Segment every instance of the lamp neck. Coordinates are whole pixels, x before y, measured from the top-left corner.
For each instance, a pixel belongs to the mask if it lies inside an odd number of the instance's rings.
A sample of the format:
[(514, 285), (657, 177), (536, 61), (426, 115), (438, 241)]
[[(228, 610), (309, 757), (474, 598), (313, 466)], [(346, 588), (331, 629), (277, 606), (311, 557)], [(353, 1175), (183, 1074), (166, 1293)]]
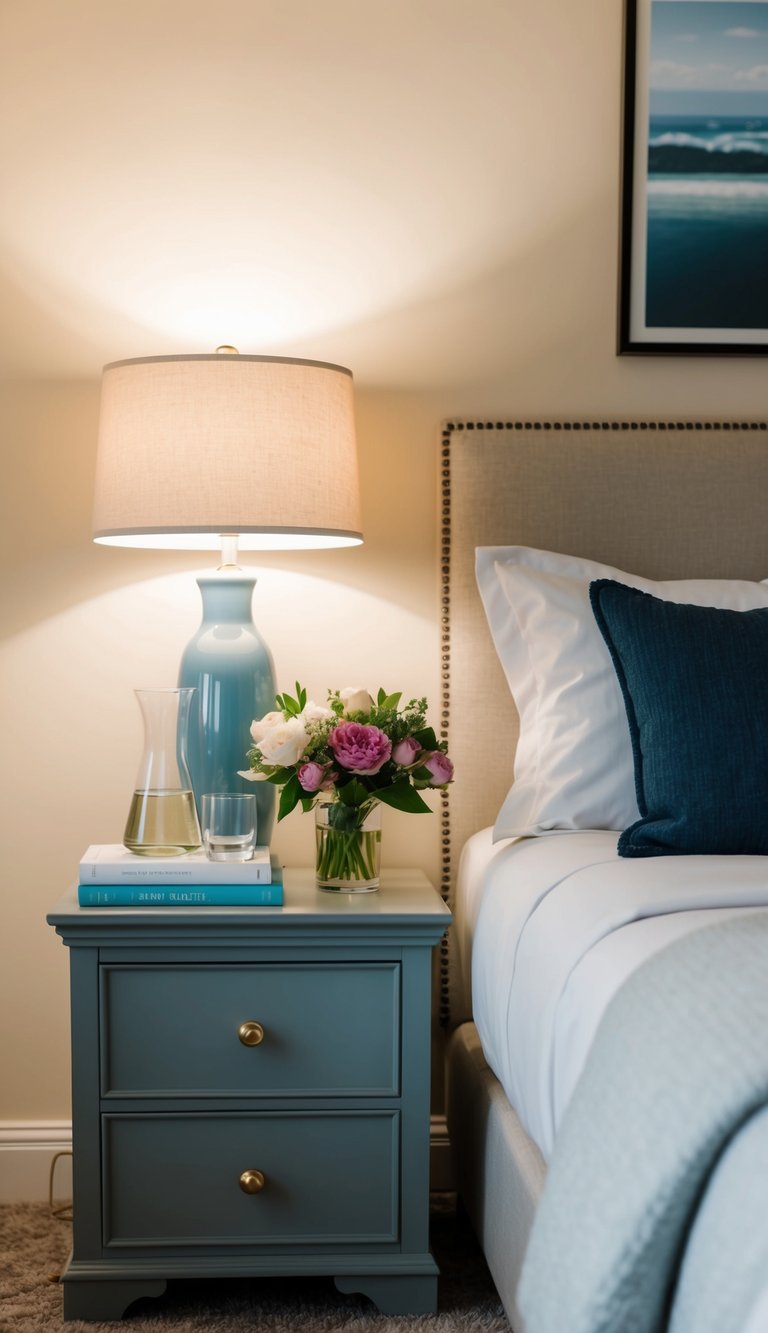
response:
[(221, 536), (221, 562), (220, 569), (234, 568), (239, 569), (238, 554), (239, 533), (223, 533)]
[(250, 623), (252, 619), (252, 597), (256, 581), (255, 577), (240, 575), (214, 574), (197, 578), (203, 605), (203, 620), (219, 623), (227, 622)]

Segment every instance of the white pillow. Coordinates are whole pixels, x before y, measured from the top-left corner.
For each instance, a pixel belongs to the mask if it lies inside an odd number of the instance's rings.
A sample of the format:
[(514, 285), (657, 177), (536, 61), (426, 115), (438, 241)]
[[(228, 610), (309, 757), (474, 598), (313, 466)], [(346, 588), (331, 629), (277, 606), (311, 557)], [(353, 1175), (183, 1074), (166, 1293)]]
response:
[(669, 601), (744, 610), (768, 606), (768, 587), (762, 583), (732, 580), (698, 580), (655, 582), (588, 560), (525, 547), (481, 547), (476, 550), (476, 577), (491, 633), (520, 717), (520, 734), (514, 765), (514, 782), (498, 816), (493, 839), (535, 835), (558, 830), (601, 829), (623, 830), (640, 817), (636, 799), (630, 736), (618, 679), (589, 603), (588, 585), (597, 578), (609, 578)]

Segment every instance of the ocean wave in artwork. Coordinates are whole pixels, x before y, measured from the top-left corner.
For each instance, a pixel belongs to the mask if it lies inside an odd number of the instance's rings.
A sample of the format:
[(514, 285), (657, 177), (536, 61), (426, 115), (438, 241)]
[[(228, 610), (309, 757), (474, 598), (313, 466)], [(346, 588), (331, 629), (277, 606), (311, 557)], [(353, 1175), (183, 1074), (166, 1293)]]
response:
[(768, 200), (768, 181), (738, 178), (726, 180), (721, 177), (705, 177), (691, 178), (683, 176), (663, 178), (656, 177), (650, 178), (647, 183), (647, 195), (664, 196), (696, 196), (704, 198)]
[(768, 130), (739, 128), (727, 131), (713, 132), (703, 134), (681, 129), (667, 129), (660, 133), (651, 133), (648, 151), (648, 171), (654, 174), (673, 173), (768, 174)]
[(768, 154), (768, 130), (721, 133), (708, 137), (681, 131), (669, 131), (653, 136), (649, 141), (649, 147), (662, 147), (671, 146), (696, 148), (710, 153), (719, 152), (729, 154), (735, 151), (745, 151)]

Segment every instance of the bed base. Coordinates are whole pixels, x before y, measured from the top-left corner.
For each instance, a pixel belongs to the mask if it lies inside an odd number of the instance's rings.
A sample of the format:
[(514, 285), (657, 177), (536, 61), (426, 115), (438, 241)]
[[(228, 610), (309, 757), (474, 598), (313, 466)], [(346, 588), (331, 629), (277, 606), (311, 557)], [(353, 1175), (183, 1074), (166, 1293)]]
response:
[(530, 1230), (547, 1171), (540, 1151), (523, 1129), (502, 1088), (485, 1061), (475, 1024), (467, 1021), (452, 1033), (447, 1049), (447, 1118), (458, 1192), (470, 1218), (506, 1312), (515, 1333), (523, 1333), (523, 1324), (516, 1305), (515, 1295)]

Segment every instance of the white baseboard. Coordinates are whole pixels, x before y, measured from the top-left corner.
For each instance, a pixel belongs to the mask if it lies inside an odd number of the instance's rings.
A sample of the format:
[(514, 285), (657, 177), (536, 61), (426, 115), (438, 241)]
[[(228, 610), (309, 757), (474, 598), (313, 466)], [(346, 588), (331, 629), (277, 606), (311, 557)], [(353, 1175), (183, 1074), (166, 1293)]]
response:
[[(0, 1121), (0, 1203), (33, 1202), (47, 1201), (49, 1196), (49, 1183), (52, 1160), (57, 1153), (71, 1153), (72, 1128), (70, 1121), (36, 1121), (18, 1122)], [(57, 1161), (54, 1176), (54, 1195), (57, 1200), (71, 1199), (71, 1156), (64, 1156)]]
[[(48, 1201), (51, 1164), (56, 1153), (71, 1153), (71, 1121), (0, 1122), (0, 1204), (20, 1202)], [(435, 1191), (453, 1191), (455, 1184), (445, 1115), (432, 1115), (430, 1122), (430, 1188)], [(65, 1155), (56, 1162), (54, 1181), (54, 1195), (57, 1200), (71, 1199), (71, 1157)]]

